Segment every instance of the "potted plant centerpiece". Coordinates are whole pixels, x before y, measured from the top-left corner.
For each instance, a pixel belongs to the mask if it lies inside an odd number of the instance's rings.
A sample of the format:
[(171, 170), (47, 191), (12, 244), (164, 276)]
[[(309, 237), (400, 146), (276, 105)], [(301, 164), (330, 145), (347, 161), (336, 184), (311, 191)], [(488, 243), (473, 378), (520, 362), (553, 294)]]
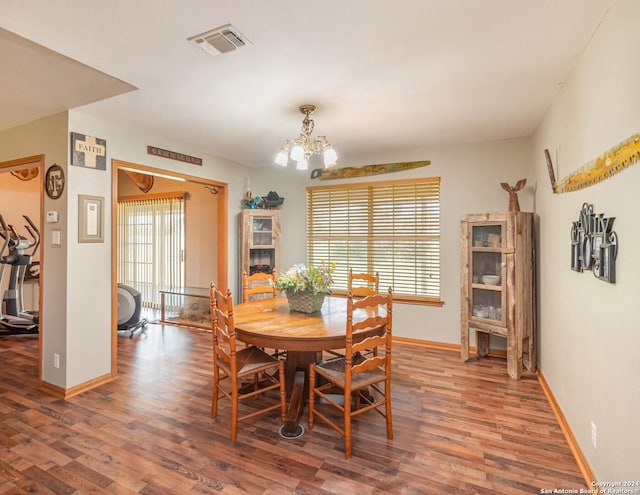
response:
[(330, 287), (333, 281), (331, 276), (335, 269), (335, 263), (331, 263), (327, 264), (323, 262), (320, 266), (316, 266), (301, 264), (295, 265), (286, 272), (278, 277), (276, 281), (276, 286), (277, 290), (285, 292), (289, 302), (290, 310), (308, 313), (319, 311), (324, 301), (325, 295), (331, 292)]

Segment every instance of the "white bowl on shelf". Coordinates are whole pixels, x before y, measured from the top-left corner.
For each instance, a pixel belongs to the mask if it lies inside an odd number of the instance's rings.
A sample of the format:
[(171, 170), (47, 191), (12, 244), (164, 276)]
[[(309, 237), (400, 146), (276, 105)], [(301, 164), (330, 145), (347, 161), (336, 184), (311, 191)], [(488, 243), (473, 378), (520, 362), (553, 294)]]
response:
[(491, 275), (487, 274), (482, 276), (482, 283), (486, 285), (499, 285), (500, 283), (500, 276), (498, 275)]

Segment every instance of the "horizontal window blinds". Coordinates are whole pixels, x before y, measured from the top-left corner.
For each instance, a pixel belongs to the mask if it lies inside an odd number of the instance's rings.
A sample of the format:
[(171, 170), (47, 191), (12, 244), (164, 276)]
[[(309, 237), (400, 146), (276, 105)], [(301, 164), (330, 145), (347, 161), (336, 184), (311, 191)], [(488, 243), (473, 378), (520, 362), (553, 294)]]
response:
[(440, 297), (440, 177), (411, 180), (312, 187), (307, 188), (307, 210), (308, 264), (318, 265), (323, 261), (335, 262), (337, 266), (334, 275), (334, 292), (346, 291), (348, 271), (373, 273), (380, 272), (380, 290), (392, 287), (397, 298), (438, 301)]

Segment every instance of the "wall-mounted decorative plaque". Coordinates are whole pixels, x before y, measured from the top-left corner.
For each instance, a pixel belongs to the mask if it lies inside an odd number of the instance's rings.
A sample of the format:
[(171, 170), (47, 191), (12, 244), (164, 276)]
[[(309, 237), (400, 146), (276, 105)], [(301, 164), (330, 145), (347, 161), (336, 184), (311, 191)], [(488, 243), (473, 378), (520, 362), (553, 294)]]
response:
[(147, 146), (147, 152), (148, 154), (161, 157), (175, 160), (193, 164), (202, 166), (202, 159), (181, 153), (163, 149), (153, 146)]
[(59, 165), (55, 164), (48, 168), (45, 175), (45, 190), (48, 197), (52, 199), (57, 199), (63, 194), (65, 183), (65, 179), (64, 170)]
[(74, 132), (71, 132), (71, 165), (88, 168), (92, 168), (102, 170), (106, 170), (106, 140)]
[(618, 238), (616, 232), (612, 230), (615, 217), (606, 217), (602, 214), (596, 214), (592, 204), (584, 203), (580, 212), (578, 220), (573, 222), (571, 230), (571, 269), (580, 272), (591, 270), (597, 278), (610, 283), (615, 283), (615, 263), (618, 247)]

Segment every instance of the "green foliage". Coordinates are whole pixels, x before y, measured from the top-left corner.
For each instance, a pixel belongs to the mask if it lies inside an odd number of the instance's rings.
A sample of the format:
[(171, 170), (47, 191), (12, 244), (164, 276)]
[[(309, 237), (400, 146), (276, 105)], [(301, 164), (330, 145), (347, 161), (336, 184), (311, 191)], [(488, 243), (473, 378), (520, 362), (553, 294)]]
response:
[(330, 293), (330, 287), (333, 282), (332, 275), (335, 269), (335, 263), (327, 264), (323, 262), (320, 266), (316, 267), (309, 265), (301, 264), (295, 265), (286, 272), (278, 277), (276, 281), (276, 288), (280, 291), (296, 292), (307, 291), (313, 294), (324, 293)]

